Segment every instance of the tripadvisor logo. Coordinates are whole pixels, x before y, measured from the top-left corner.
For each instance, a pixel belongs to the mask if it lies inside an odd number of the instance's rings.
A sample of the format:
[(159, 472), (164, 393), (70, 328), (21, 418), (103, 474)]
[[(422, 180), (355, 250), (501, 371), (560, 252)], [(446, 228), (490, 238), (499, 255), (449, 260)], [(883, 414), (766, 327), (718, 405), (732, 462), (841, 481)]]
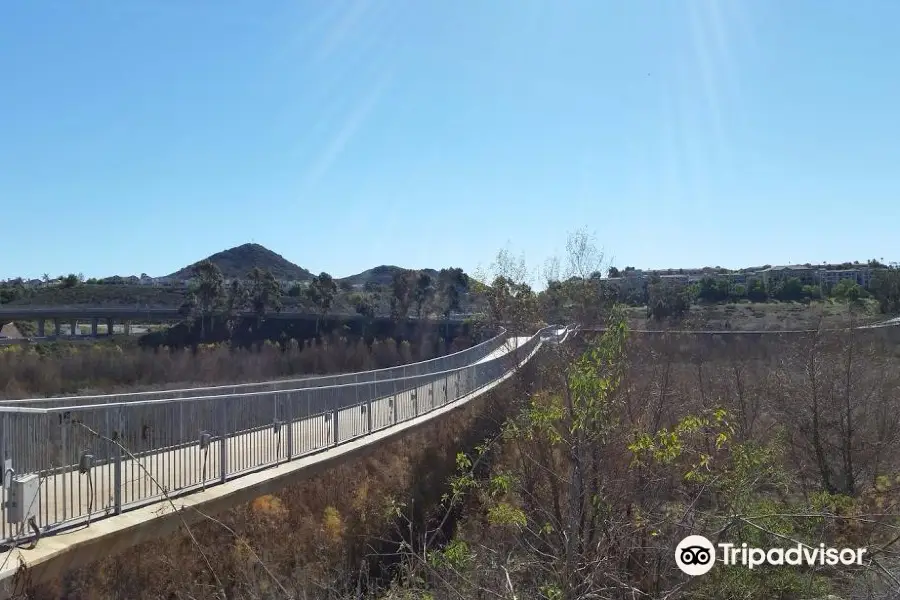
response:
[(676, 548), (675, 555), (676, 565), (685, 573), (692, 576), (698, 576), (706, 573), (715, 565), (715, 548), (711, 542), (703, 536), (697, 535), (690, 535), (683, 539)]
[(833, 566), (842, 565), (846, 566), (861, 565), (867, 548), (845, 548), (841, 549), (826, 547), (824, 543), (816, 547), (800, 544), (786, 548), (771, 548), (767, 550), (751, 547), (744, 543), (739, 546), (731, 543), (720, 543), (714, 546), (706, 537), (698, 535), (690, 535), (680, 541), (675, 550), (675, 561), (680, 570), (691, 576), (703, 575), (713, 568), (718, 554), (720, 562), (726, 565), (740, 565), (750, 569), (763, 565), (779, 566), (784, 565)]

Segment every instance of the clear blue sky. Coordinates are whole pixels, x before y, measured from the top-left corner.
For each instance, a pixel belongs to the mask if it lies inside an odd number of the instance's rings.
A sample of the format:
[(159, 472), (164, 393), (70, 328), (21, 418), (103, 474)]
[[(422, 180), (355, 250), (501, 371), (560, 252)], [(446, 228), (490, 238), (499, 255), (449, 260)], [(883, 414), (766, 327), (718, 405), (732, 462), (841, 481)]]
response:
[(478, 268), (507, 246), (534, 267), (563, 250), (568, 231), (587, 227), (617, 265), (651, 268), (900, 258), (900, 35), (900, 2), (807, 0), (655, 1), (581, 0), (297, 0), (25, 0), (0, 3), (0, 208), (3, 242), (0, 278), (62, 273), (163, 275), (217, 251), (252, 240), (307, 268), (343, 276), (377, 265)]

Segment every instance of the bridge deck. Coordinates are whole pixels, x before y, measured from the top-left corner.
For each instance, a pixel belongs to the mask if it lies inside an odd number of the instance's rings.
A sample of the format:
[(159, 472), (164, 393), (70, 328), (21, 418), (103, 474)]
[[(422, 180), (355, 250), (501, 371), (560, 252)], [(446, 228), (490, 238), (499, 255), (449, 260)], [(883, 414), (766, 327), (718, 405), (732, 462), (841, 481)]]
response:
[[(351, 406), (337, 411), (336, 428), (333, 413), (327, 412), (285, 423), (277, 432), (274, 426), (211, 440), (206, 448), (201, 449), (199, 443), (172, 449), (163, 449), (131, 459), (124, 451), (120, 464), (120, 505), (126, 510), (163, 501), (169, 496), (180, 496), (306, 455), (320, 451), (424, 414), (455, 400), (458, 396), (472, 391), (458, 381), (454, 384), (442, 379), (434, 379), (411, 389), (364, 404)], [(87, 475), (74, 470), (44, 477), (39, 486), (38, 526), (54, 523), (56, 528), (64, 528), (113, 514), (116, 503), (116, 464), (108, 463), (94, 466)], [(513, 338), (474, 364), (486, 363), (512, 352), (527, 341), (528, 337)], [(12, 533), (4, 522), (4, 534)]]
[[(443, 406), (436, 406), (433, 412), (418, 416), (313, 454), (235, 478), (222, 484), (191, 492), (173, 503), (163, 502), (130, 510), (118, 516), (93, 522), (89, 527), (79, 527), (41, 539), (34, 549), (15, 548), (0, 554), (0, 598), (22, 594), (18, 588), (25, 580), (35, 583), (60, 577), (70, 570), (83, 567), (101, 558), (115, 554), (142, 542), (174, 532), (179, 528), (204, 519), (206, 515), (247, 502), (261, 495), (271, 493), (306, 476), (322, 473), (341, 461), (363, 452), (366, 447), (388, 440), (400, 433), (446, 413), (493, 388), (514, 375), (516, 366), (524, 364), (541, 348), (537, 338), (532, 338), (531, 343), (522, 346), (510, 361), (503, 360), (485, 366), (480, 386), (462, 393)], [(21, 570), (27, 571), (23, 578), (16, 577)]]
[[(14, 548), (0, 554), (0, 599), (17, 593), (15, 576), (22, 567), (28, 570), (27, 579), (34, 582), (55, 578), (66, 572), (201, 519), (204, 513), (188, 510), (193, 507), (209, 513), (249, 501), (262, 494), (271, 493), (306, 475), (320, 473), (348, 457), (462, 405), (513, 376), (516, 367), (530, 359), (548, 337), (515, 338), (478, 363), (486, 363), (483, 368), (468, 369), (461, 381), (456, 372), (386, 398), (378, 398), (371, 403), (371, 429), (366, 414), (361, 420), (358, 406), (343, 410), (337, 419), (337, 431), (327, 426), (324, 416), (309, 417), (284, 426), (281, 438), (272, 430), (247, 432), (228, 438), (224, 443), (226, 466), (240, 470), (230, 474), (227, 482), (202, 489), (202, 484), (216, 482), (223, 447), (219, 439), (210, 444), (203, 473), (203, 456), (197, 447), (168, 449), (134, 460), (123, 460), (121, 494), (139, 486), (154, 486), (151, 476), (174, 493), (184, 494), (173, 503), (158, 500), (111, 518), (97, 519), (104, 511), (93, 513), (95, 520), (89, 527), (77, 527), (42, 538), (34, 549)], [(71, 509), (87, 511), (87, 477), (73, 472), (49, 477), (41, 485), (46, 507), (61, 511), (66, 503), (71, 503)], [(104, 464), (91, 470), (96, 502), (92, 509), (105, 506), (112, 495), (113, 466)], [(285, 439), (287, 430), (295, 442), (292, 454), (294, 460), (286, 461)], [(465, 384), (453, 395), (446, 385), (454, 379)], [(76, 499), (62, 498), (63, 478), (68, 478), (66, 489)], [(514, 353), (510, 360), (488, 361)], [(341, 444), (330, 447), (337, 432)], [(239, 456), (243, 462), (232, 463)]]

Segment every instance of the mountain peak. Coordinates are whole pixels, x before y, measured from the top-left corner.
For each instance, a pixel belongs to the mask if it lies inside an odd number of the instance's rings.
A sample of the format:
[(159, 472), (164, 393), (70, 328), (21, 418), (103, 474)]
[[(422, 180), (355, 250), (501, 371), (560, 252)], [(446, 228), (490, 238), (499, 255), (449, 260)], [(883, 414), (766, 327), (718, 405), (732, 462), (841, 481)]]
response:
[[(248, 272), (257, 267), (270, 271), (278, 280), (290, 280), (305, 281), (312, 278), (312, 274), (307, 270), (289, 261), (279, 254), (257, 243), (246, 243), (214, 254), (202, 260), (209, 260), (219, 268), (226, 279), (239, 278), (245, 278)], [(202, 259), (168, 276), (177, 279), (187, 279), (193, 276), (193, 270)]]

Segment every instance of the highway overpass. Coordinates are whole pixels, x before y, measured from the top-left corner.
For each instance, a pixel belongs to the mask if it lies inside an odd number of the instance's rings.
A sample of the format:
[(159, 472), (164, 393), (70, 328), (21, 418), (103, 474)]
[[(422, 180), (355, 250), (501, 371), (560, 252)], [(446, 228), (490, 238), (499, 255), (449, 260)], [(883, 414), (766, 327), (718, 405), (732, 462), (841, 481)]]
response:
[(5, 402), (0, 408), (0, 451), (6, 460), (0, 539), (11, 548), (0, 554), (0, 595), (13, 593), (14, 574), (24, 565), (32, 582), (50, 578), (151, 538), (171, 532), (185, 520), (201, 518), (190, 506), (208, 512), (235, 506), (317, 472), (382, 441), (453, 410), (508, 379), (547, 342), (562, 343), (571, 330), (553, 326), (528, 337), (508, 337), (505, 332), (464, 351), (428, 361), (368, 372), (247, 384), (138, 393), (27, 399)]

